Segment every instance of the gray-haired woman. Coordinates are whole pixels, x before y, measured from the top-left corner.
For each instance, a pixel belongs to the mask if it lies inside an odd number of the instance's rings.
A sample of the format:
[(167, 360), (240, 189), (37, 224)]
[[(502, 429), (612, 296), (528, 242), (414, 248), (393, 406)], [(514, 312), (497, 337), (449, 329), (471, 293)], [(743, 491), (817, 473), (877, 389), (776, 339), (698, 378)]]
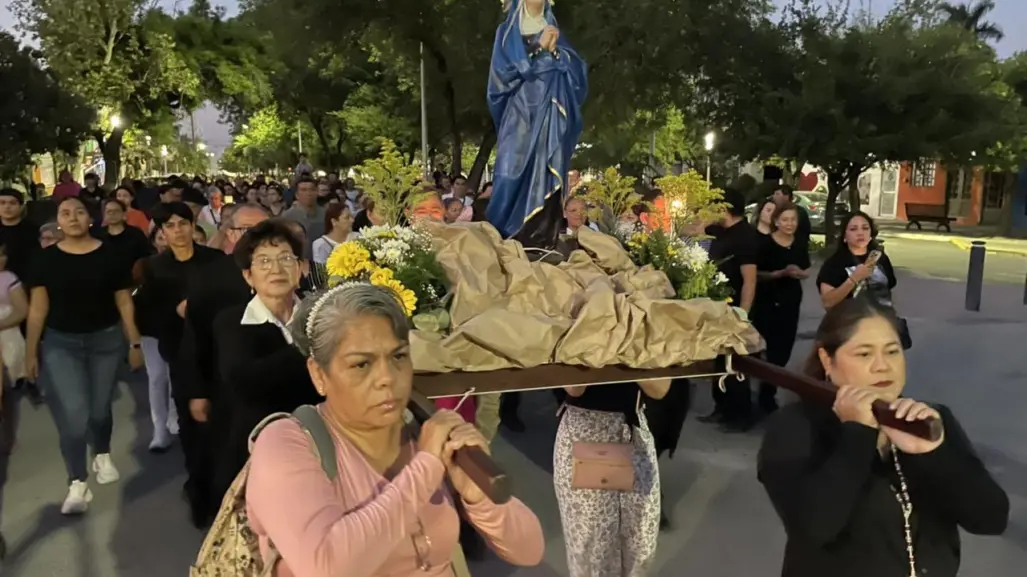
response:
[[(398, 298), (390, 289), (363, 284), (344, 284), (304, 299), (290, 325), (296, 346), (306, 355), (309, 373), (317, 391), (327, 399), (318, 408), (334, 439), (340, 469), (334, 481), (327, 478), (301, 426), (291, 419), (278, 420), (263, 430), (252, 451), (246, 498), (249, 519), (265, 555), (270, 541), (282, 556), (274, 577), (333, 575), (449, 576), (459, 533), (458, 509), (483, 534), (500, 557), (517, 566), (539, 564), (545, 547), (539, 519), (517, 498), (501, 506), (491, 502), (452, 461), (454, 451), (466, 446), (488, 447), (480, 433), (453, 411), (440, 411), (423, 425), (417, 440), (405, 429), (404, 412), (412, 387), (413, 371), (408, 342), (409, 324)], [(460, 497), (453, 498), (447, 489), (447, 481)]]

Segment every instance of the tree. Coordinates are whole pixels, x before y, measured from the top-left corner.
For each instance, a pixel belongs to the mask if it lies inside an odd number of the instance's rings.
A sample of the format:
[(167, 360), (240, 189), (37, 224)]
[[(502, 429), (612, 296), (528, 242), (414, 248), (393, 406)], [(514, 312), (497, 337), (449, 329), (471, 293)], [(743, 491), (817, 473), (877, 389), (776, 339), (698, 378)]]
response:
[(0, 179), (9, 180), (17, 176), (31, 163), (32, 155), (59, 151), (74, 155), (90, 129), (94, 116), (92, 110), (80, 99), (65, 91), (35, 57), (30, 49), (21, 47), (9, 33), (0, 32), (0, 84), (4, 87), (0, 101), (0, 159)]
[(715, 70), (704, 71), (711, 91), (717, 92), (716, 107), (710, 110), (716, 126), (725, 127), (721, 146), (746, 159), (778, 157), (812, 163), (827, 172), (829, 184), (826, 225), (832, 237), (834, 200), (845, 187), (850, 190), (850, 206), (859, 206), (856, 185), (861, 172), (878, 163), (931, 159), (958, 165), (984, 160), (995, 143), (1008, 139), (1015, 127), (1007, 122), (1017, 104), (1003, 81), (993, 52), (953, 27), (926, 25), (898, 11), (876, 24), (852, 23), (843, 13), (818, 13), (807, 5), (794, 8), (783, 26), (764, 26), (754, 40), (761, 48), (747, 75), (720, 74)]
[(158, 29), (147, 30), (158, 14), (145, 0), (15, 0), (13, 6), (20, 28), (37, 40), (48, 65), (66, 89), (82, 98), (100, 114), (92, 132), (103, 154), (106, 165), (106, 181), (108, 185), (118, 182), (120, 167), (120, 153), (125, 130), (131, 126), (145, 128), (155, 114), (177, 104), (184, 98), (197, 98), (199, 80), (176, 52), (173, 38)]
[(1004, 33), (1000, 27), (984, 19), (995, 7), (995, 0), (975, 0), (970, 2), (955, 4), (944, 2), (939, 7), (939, 11), (947, 18), (949, 22), (963, 28), (972, 33), (980, 40), (985, 41), (991, 40), (1000, 41), (1004, 38)]

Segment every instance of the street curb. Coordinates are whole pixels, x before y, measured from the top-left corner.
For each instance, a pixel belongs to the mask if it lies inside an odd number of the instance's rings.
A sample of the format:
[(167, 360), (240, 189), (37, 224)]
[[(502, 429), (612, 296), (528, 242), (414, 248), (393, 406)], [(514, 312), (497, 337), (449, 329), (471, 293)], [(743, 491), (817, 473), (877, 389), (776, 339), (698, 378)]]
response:
[[(986, 245), (985, 246), (987, 253), (998, 254), (1005, 254), (1021, 256), (1027, 256), (1027, 248), (1015, 248)], [(968, 251), (972, 246), (972, 242), (961, 238), (950, 238), (949, 242), (960, 249)]]

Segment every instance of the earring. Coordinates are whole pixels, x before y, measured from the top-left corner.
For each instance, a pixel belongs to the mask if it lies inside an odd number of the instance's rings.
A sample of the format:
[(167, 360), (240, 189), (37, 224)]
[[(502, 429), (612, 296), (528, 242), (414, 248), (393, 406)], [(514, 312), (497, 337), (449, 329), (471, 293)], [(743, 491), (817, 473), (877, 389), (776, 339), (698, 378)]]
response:
[(824, 377), (825, 382), (830, 383), (832, 383), (831, 375), (829, 373), (825, 373), (825, 379)]

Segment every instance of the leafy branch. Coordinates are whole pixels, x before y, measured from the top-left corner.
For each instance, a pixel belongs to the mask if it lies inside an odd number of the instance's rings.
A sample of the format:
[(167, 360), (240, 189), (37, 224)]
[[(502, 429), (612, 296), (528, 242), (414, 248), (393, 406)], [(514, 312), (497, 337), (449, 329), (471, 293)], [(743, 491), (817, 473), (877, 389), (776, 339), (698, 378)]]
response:
[(419, 189), (418, 183), (421, 178), (421, 168), (413, 164), (408, 164), (394, 142), (383, 137), (380, 141), (381, 149), (378, 157), (366, 161), (355, 168), (357, 183), (374, 203), (374, 212), (390, 225), (397, 225), (406, 208), (411, 208), (431, 193)]
[(603, 233), (611, 235), (615, 234), (620, 216), (637, 205), (643, 203), (641, 195), (637, 193), (635, 188), (636, 178), (621, 175), (616, 167), (608, 167), (603, 173), (601, 177), (584, 184), (582, 195), (589, 205), (590, 219), (597, 224)]

